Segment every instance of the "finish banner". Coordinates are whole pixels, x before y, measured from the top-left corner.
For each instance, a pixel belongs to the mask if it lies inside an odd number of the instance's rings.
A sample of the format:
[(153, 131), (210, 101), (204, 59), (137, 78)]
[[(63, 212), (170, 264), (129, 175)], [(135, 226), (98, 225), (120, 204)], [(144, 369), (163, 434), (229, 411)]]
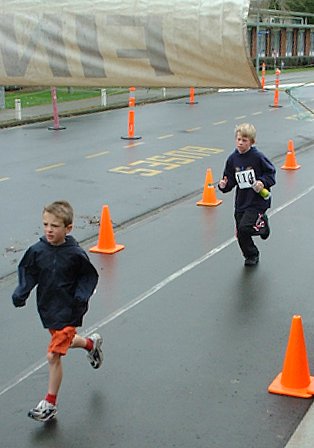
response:
[(260, 88), (260, 83), (250, 59), (246, 39), (246, 24), (250, 0), (0, 0), (0, 85), (43, 86), (130, 87), (175, 87)]

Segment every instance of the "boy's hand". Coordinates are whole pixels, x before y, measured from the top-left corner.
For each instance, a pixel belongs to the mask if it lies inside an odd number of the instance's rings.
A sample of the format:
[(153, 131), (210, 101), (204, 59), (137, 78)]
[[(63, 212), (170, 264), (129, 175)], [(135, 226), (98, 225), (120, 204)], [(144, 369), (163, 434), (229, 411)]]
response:
[(252, 187), (255, 192), (258, 193), (264, 188), (264, 185), (262, 181), (259, 180), (255, 181), (255, 182)]
[(221, 189), (224, 189), (226, 187), (228, 180), (226, 176), (224, 176), (219, 182), (218, 184)]
[(14, 297), (13, 299), (13, 303), (15, 307), (24, 307), (26, 305), (26, 301), (18, 300), (17, 301)]

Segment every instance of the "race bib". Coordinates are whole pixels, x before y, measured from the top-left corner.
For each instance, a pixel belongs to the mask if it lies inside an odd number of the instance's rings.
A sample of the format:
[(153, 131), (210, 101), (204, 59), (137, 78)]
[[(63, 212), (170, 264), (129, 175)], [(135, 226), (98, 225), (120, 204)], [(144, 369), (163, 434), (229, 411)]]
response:
[(240, 189), (252, 188), (252, 186), (256, 180), (255, 175), (255, 173), (253, 169), (249, 169), (247, 170), (239, 171), (235, 173), (235, 177), (238, 185)]

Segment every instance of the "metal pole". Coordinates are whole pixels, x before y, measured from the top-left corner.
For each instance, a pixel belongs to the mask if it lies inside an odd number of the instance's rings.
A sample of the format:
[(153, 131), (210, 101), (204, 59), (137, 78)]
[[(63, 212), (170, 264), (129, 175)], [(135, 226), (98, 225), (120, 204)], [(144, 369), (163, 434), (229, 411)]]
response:
[(5, 90), (4, 86), (0, 86), (0, 109), (5, 109)]
[(53, 110), (53, 115), (54, 125), (47, 128), (50, 130), (60, 130), (67, 129), (63, 126), (60, 126), (59, 119), (58, 109), (57, 102), (57, 92), (56, 87), (51, 87), (51, 95)]
[(257, 14), (257, 18), (256, 35), (256, 72), (259, 77), (259, 51), (260, 53), (259, 44), (259, 33), (260, 29), (259, 25), (260, 21), (260, 13), (258, 8)]

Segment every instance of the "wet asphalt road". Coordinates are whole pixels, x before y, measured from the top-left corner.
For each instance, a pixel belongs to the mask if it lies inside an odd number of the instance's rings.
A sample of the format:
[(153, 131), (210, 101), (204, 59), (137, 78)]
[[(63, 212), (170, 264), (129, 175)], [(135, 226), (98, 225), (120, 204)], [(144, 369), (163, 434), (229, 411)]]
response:
[[(141, 107), (136, 110), (138, 131), (143, 137), (140, 145), (129, 147), (119, 138), (127, 115), (125, 110), (68, 120), (65, 133), (49, 133), (44, 125), (1, 131), (2, 151), (2, 176), (10, 178), (0, 184), (2, 206), (11, 204), (3, 222), (1, 276), (13, 271), (20, 254), (12, 248), (23, 249), (40, 235), (40, 213), (42, 204), (59, 197), (69, 198), (77, 211), (77, 226), (73, 234), (89, 248), (98, 229), (95, 223), (103, 204), (109, 203), (113, 222), (119, 224), (150, 211), (145, 218), (116, 229), (116, 241), (125, 245), (124, 250), (112, 256), (90, 254), (100, 274), (100, 283), (81, 332), (88, 334), (96, 329), (104, 336), (105, 362), (101, 371), (91, 371), (83, 352), (73, 351), (64, 359), (64, 380), (60, 394), (58, 419), (47, 426), (26, 419), (27, 410), (39, 401), (46, 390), (47, 370), (44, 357), (48, 338), (37, 318), (33, 296), (25, 309), (15, 310), (10, 303), (10, 295), (15, 283), (14, 275), (1, 280), (0, 324), (3, 344), (0, 382), (2, 447), (92, 447), (144, 448), (148, 447), (253, 448), (284, 447), (312, 401), (268, 394), (267, 387), (281, 369), (292, 315), (301, 313), (309, 351), (309, 365), (313, 366), (314, 333), (311, 278), (309, 272), (312, 258), (311, 231), (313, 219), (313, 121), (295, 121), (286, 97), (282, 98), (283, 107), (277, 110), (269, 108), (271, 93), (237, 92), (201, 97), (197, 106), (190, 106), (181, 101)], [(223, 203), (215, 208), (196, 207), (196, 201), (200, 199), (207, 167), (211, 167), (217, 180), (233, 144), (234, 125), (241, 121), (252, 121), (258, 129), (258, 143), (278, 167), (278, 184), (274, 189), (271, 222), (272, 235), (266, 242), (260, 241), (261, 261), (257, 269), (245, 269), (234, 235), (232, 194), (221, 196)], [(288, 172), (281, 169), (289, 138), (294, 139), (301, 170)], [(177, 160), (162, 166), (160, 156), (169, 156), (168, 151), (176, 151)], [(157, 171), (143, 171), (126, 175), (130, 167)], [(194, 156), (186, 159), (187, 145)], [(169, 206), (153, 211), (167, 202)]]

